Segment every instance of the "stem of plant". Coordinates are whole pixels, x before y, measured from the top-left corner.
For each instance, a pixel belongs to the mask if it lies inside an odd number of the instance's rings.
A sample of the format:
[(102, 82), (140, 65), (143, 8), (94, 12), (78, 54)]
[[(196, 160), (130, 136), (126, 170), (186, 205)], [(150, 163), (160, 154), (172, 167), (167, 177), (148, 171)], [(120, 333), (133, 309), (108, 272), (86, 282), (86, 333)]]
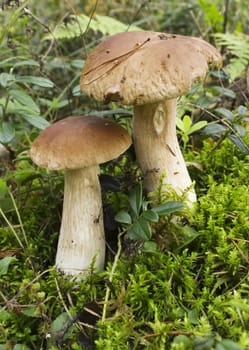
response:
[(4, 213), (2, 209), (0, 207), (0, 213), (10, 229), (14, 235), (19, 244), (21, 248), (25, 251), (25, 248), (23, 244), (15, 230), (13, 226), (7, 218)]
[[(122, 245), (121, 244), (121, 238), (122, 236), (127, 230), (123, 231), (121, 231), (118, 235), (118, 247), (110, 273), (109, 278), (109, 282), (112, 283), (114, 274), (116, 269), (119, 258), (121, 254)], [(103, 309), (102, 318), (102, 322), (105, 322), (106, 319), (107, 307), (108, 302), (111, 290), (109, 286), (107, 285), (105, 297)]]
[(17, 217), (20, 225), (21, 230), (26, 246), (27, 249), (28, 247), (28, 241), (24, 227), (24, 225), (23, 225), (20, 213), (17, 207), (15, 199), (11, 191), (9, 191), (9, 195), (12, 201), (14, 208), (16, 212)]

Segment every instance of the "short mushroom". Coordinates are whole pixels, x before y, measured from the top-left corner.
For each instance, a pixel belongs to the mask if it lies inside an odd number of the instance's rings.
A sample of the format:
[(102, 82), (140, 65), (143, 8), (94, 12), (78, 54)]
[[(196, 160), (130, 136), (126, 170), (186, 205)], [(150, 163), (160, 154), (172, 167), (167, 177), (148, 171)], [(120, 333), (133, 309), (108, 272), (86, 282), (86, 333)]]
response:
[(113, 121), (95, 116), (75, 116), (63, 119), (46, 128), (33, 142), (30, 152), (31, 159), (39, 166), (52, 170), (65, 170), (65, 182), (62, 220), (56, 257), (56, 268), (66, 274), (75, 275), (89, 271), (90, 265), (95, 259), (94, 267), (98, 270), (103, 269), (105, 256), (105, 243), (100, 183), (98, 178), (99, 172), (99, 164), (106, 162), (117, 157), (131, 145), (131, 139), (127, 131)]
[(84, 66), (81, 78), (81, 90), (99, 102), (116, 101), (126, 105), (134, 105), (133, 130), (134, 144), (138, 162), (143, 172), (145, 187), (148, 192), (155, 191), (158, 187), (160, 179), (164, 173), (163, 183), (169, 185), (180, 195), (185, 193), (187, 203), (191, 208), (196, 199), (196, 194), (180, 149), (176, 133), (176, 106), (177, 98), (190, 90), (191, 86), (194, 82), (203, 80), (208, 70), (209, 64), (221, 66), (221, 57), (218, 51), (210, 44), (200, 38), (145, 31), (121, 33), (111, 36), (97, 46), (89, 55)]

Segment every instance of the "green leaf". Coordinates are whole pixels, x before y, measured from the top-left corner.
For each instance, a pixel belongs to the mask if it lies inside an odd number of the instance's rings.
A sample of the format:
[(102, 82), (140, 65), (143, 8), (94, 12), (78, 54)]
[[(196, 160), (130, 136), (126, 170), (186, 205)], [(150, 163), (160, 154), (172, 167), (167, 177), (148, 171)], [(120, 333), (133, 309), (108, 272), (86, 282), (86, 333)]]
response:
[(226, 350), (224, 346), (220, 343), (216, 344), (215, 350)]
[(245, 154), (249, 154), (249, 148), (247, 144), (239, 137), (233, 134), (231, 135), (228, 136), (228, 137), (238, 148), (241, 152)]
[(171, 201), (154, 208), (152, 209), (160, 216), (168, 215), (176, 212), (180, 210), (185, 206), (184, 203), (176, 201)]
[(73, 97), (74, 96), (79, 96), (83, 95), (82, 90), (81, 92), (80, 84), (76, 85), (72, 90)]
[[(99, 30), (104, 34), (112, 35), (117, 33), (127, 31), (128, 27), (128, 25), (123, 23), (120, 21), (112, 17), (103, 15), (95, 15), (96, 24), (95, 24), (98, 30)], [(130, 26), (129, 29), (131, 31), (136, 31), (141, 29), (135, 26)]]
[(71, 64), (72, 67), (75, 68), (79, 69), (81, 71), (83, 67), (85, 61), (80, 59), (76, 59), (72, 61)]
[(44, 36), (43, 40), (53, 40), (54, 38), (58, 40), (63, 39), (68, 39), (77, 37), (84, 33), (88, 27), (89, 26), (92, 30), (95, 24), (95, 21), (92, 17), (91, 19), (87, 16), (85, 14), (81, 14), (79, 15), (72, 15), (68, 17), (69, 21), (67, 23), (63, 22), (56, 26), (52, 34), (50, 33)]
[(182, 228), (182, 237), (183, 243), (175, 249), (175, 251), (179, 251), (186, 247), (187, 246), (192, 242), (198, 237), (201, 235), (192, 227), (187, 225), (184, 225)]
[(234, 120), (235, 117), (233, 113), (229, 110), (225, 108), (221, 107), (219, 108), (217, 108), (213, 111), (221, 115), (227, 119), (230, 120)]
[(9, 265), (13, 262), (17, 260), (15, 257), (5, 257), (1, 259), (0, 260), (0, 276), (4, 275), (8, 273)]
[(239, 104), (237, 111), (239, 116), (243, 116), (242, 117), (247, 115), (248, 111), (248, 108), (244, 107), (246, 106), (240, 105)]
[(156, 242), (150, 241), (145, 241), (143, 247), (143, 251), (148, 252), (157, 252), (157, 246)]
[(123, 210), (119, 211), (115, 216), (115, 220), (118, 222), (125, 224), (131, 224), (132, 222), (132, 220), (128, 212), (127, 212)]
[(69, 336), (72, 331), (72, 327), (69, 327), (71, 320), (70, 316), (66, 312), (62, 312), (52, 323), (50, 329), (48, 333), (51, 336), (47, 339), (48, 345), (47, 343), (48, 348), (51, 348), (51, 346), (56, 344), (57, 340), (63, 338), (61, 339), (66, 340)]
[(9, 191), (8, 186), (5, 180), (4, 180), (0, 178), (0, 207), (3, 211), (12, 209), (13, 207), (13, 202), (10, 197), (9, 195)]
[(141, 217), (142, 217), (146, 220), (150, 222), (158, 222), (159, 217), (157, 213), (151, 209), (150, 210), (146, 210), (142, 212)]
[(176, 119), (176, 125), (179, 130), (184, 131), (184, 124), (182, 120), (178, 117)]
[(10, 96), (13, 96), (11, 97), (22, 105), (26, 107), (25, 108), (36, 113), (37, 114), (41, 113), (40, 112), (39, 108), (32, 98), (25, 92), (20, 90), (16, 90), (12, 89), (14, 90), (10, 90)]
[(230, 63), (227, 65), (225, 70), (227, 71), (230, 76), (230, 80), (234, 81), (237, 78), (242, 76), (242, 75), (245, 71), (247, 67), (249, 60), (245, 58), (235, 59), (236, 58), (231, 58)]
[(128, 199), (130, 206), (133, 212), (136, 216), (139, 216), (139, 213), (141, 209), (142, 205), (142, 188), (141, 184), (139, 184), (133, 188), (130, 193)]
[(65, 329), (65, 327), (71, 319), (68, 314), (67, 312), (63, 312), (52, 322), (50, 330), (53, 333), (59, 333), (60, 331)]
[(58, 98), (54, 98), (51, 100), (43, 98), (40, 98), (39, 100), (41, 104), (48, 107), (53, 110), (57, 110), (66, 106), (69, 104), (69, 100), (68, 99), (64, 99), (60, 100)]
[(191, 341), (190, 338), (185, 335), (176, 335), (178, 336), (174, 337), (173, 343), (176, 344), (183, 344), (185, 346), (184, 349), (186, 348), (186, 349), (191, 345)]
[(8, 193), (8, 187), (6, 181), (1, 178), (0, 179), (0, 200), (5, 198)]
[(131, 226), (133, 227), (129, 228), (127, 232), (130, 238), (133, 239), (140, 239), (144, 241), (146, 241), (150, 239), (151, 237), (151, 230), (150, 226), (148, 222), (142, 218), (140, 218)]
[(224, 126), (216, 123), (214, 124), (209, 124), (204, 128), (203, 133), (205, 135), (215, 136), (218, 137), (227, 132), (228, 129)]
[(201, 121), (194, 123), (190, 128), (188, 132), (189, 135), (192, 134), (197, 131), (203, 128), (207, 125), (207, 121)]
[(246, 133), (247, 131), (245, 127), (241, 125), (236, 123), (237, 124), (233, 124), (233, 126), (236, 132), (239, 136), (239, 137), (243, 137), (242, 138), (246, 136)]
[(39, 86), (45, 88), (52, 88), (54, 85), (54, 83), (50, 80), (46, 78), (33, 76), (18, 76), (20, 77), (16, 77), (16, 82), (21, 83), (28, 83)]
[(184, 115), (183, 120), (183, 127), (184, 125), (183, 131), (186, 132), (189, 130), (192, 124), (192, 121), (189, 115)]
[[(55, 29), (52, 34), (47, 34), (42, 40), (61, 39), (68, 39), (80, 36), (87, 30), (91, 30), (93, 31), (102, 33), (102, 35), (112, 35), (121, 32), (127, 31), (128, 25), (123, 23), (115, 18), (108, 16), (100, 15), (96, 15), (90, 18), (84, 14), (79, 14), (75, 15), (70, 15), (68, 23), (62, 22), (61, 24), (57, 25)], [(129, 26), (129, 31), (136, 31), (141, 29), (136, 26)]]
[(2, 68), (6, 68), (13, 67), (13, 63), (14, 65), (13, 61), (15, 61), (18, 57), (19, 56), (14, 57), (12, 56), (0, 61), (0, 67)]
[(234, 91), (230, 89), (222, 87), (223, 86), (213, 86), (212, 85), (211, 90), (214, 92), (232, 99), (236, 99), (236, 95)]
[[(241, 346), (234, 342), (228, 339), (225, 339), (223, 340), (218, 344), (222, 346), (224, 350), (243, 350), (243, 348)], [(217, 346), (216, 349), (217, 350)], [(220, 349), (222, 349), (221, 347)]]
[(198, 309), (193, 308), (195, 309), (188, 310), (187, 314), (188, 320), (189, 323), (193, 325), (198, 325), (199, 323), (199, 314), (197, 310)]
[(13, 176), (15, 180), (18, 184), (23, 184), (29, 180), (37, 177), (36, 173), (35, 175), (33, 169), (21, 169), (16, 171), (15, 172)]
[(211, 95), (210, 96), (206, 97), (208, 96), (203, 96), (199, 97), (195, 103), (196, 107), (200, 107), (202, 109), (207, 109), (211, 108), (212, 104), (217, 103), (217, 97), (215, 97)]
[(25, 60), (23, 61), (19, 61), (13, 65), (13, 68), (25, 66), (31, 66), (40, 67), (39, 63), (33, 60)]
[(15, 347), (14, 345), (13, 350), (31, 350), (31, 348), (23, 344), (15, 344)]
[(37, 115), (32, 115), (23, 113), (22, 116), (28, 123), (32, 125), (41, 130), (42, 130), (49, 126), (50, 125), (48, 121), (45, 119)]
[(37, 317), (37, 315), (36, 306), (32, 305), (31, 305), (29, 306), (28, 306), (24, 309), (23, 309), (22, 313), (27, 316), (30, 317)]
[(15, 135), (15, 131), (12, 124), (7, 122), (3, 122), (0, 126), (0, 142), (4, 143), (8, 143), (9, 142), (13, 139)]
[(0, 85), (5, 88), (8, 86), (10, 86), (15, 80), (15, 76), (13, 74), (5, 73), (1, 73), (0, 76)]
[(193, 348), (196, 350), (207, 350), (212, 349), (212, 347), (214, 344), (214, 338), (209, 336), (207, 337), (205, 337), (199, 336), (195, 338), (193, 342)]
[(9, 318), (10, 320), (11, 314), (11, 313), (6, 310), (2, 307), (0, 307), (0, 322), (4, 322), (8, 320)]

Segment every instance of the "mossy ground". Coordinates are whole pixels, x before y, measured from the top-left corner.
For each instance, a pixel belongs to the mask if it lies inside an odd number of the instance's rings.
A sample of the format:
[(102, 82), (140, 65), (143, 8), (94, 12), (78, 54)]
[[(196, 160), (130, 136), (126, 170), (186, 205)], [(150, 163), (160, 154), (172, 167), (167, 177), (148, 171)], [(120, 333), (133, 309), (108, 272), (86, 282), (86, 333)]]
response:
[[(202, 164), (204, 171), (194, 170), (191, 175), (195, 177), (199, 200), (195, 214), (187, 219), (180, 219), (174, 224), (168, 220), (157, 223), (153, 230), (155, 241), (157, 228), (163, 238), (164, 231), (171, 244), (160, 246), (160, 239), (156, 251), (150, 252), (139, 249), (126, 249), (128, 243), (123, 241), (122, 252), (117, 264), (111, 285), (108, 281), (114, 255), (109, 250), (106, 270), (98, 274), (94, 273), (83, 281), (71, 280), (57, 273), (53, 268), (58, 233), (62, 184), (62, 177), (53, 177), (46, 181), (47, 174), (40, 174), (41, 178), (32, 179), (28, 183), (37, 184), (38, 190), (33, 190), (26, 196), (27, 182), (17, 185), (19, 195), (16, 199), (22, 222), (13, 207), (9, 210), (11, 226), (4, 224), (1, 230), (1, 245), (7, 250), (19, 246), (13, 234), (14, 230), (24, 245), (13, 257), (8, 257), (9, 261), (1, 259), (0, 278), (1, 289), (0, 338), (0, 348), (7, 349), (18, 348), (16, 344), (22, 344), (24, 349), (164, 349), (180, 350), (189, 349), (249, 349), (249, 309), (248, 305), (249, 285), (248, 265), (249, 261), (249, 175), (248, 156), (241, 154), (229, 140), (225, 140), (218, 148), (212, 151), (214, 144), (208, 140), (200, 151), (190, 152), (185, 156)], [(111, 289), (104, 321), (102, 314), (107, 287)], [(57, 192), (57, 200), (51, 199)], [(27, 246), (24, 238), (26, 234)]]

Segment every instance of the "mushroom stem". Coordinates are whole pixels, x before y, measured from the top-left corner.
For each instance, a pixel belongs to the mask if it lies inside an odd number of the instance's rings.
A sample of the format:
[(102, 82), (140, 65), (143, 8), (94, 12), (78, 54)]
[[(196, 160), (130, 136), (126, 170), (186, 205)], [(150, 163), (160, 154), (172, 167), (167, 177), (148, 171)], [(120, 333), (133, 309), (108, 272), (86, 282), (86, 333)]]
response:
[(190, 208), (196, 200), (196, 195), (183, 157), (179, 145), (176, 132), (176, 105), (177, 99), (168, 99), (159, 103), (147, 104), (134, 107), (133, 129), (134, 143), (137, 159), (143, 173), (145, 187), (148, 192), (157, 191), (162, 176), (164, 174), (163, 183), (169, 185), (180, 195), (186, 193), (186, 200)]
[(102, 270), (104, 266), (105, 252), (104, 227), (103, 222), (103, 215), (101, 201), (101, 190), (98, 177), (99, 171), (99, 166), (95, 165), (90, 167), (65, 171), (65, 181), (64, 198), (62, 220), (56, 258), (56, 268), (67, 274), (73, 275), (89, 271), (89, 270), (94, 257), (94, 267), (98, 270)]

